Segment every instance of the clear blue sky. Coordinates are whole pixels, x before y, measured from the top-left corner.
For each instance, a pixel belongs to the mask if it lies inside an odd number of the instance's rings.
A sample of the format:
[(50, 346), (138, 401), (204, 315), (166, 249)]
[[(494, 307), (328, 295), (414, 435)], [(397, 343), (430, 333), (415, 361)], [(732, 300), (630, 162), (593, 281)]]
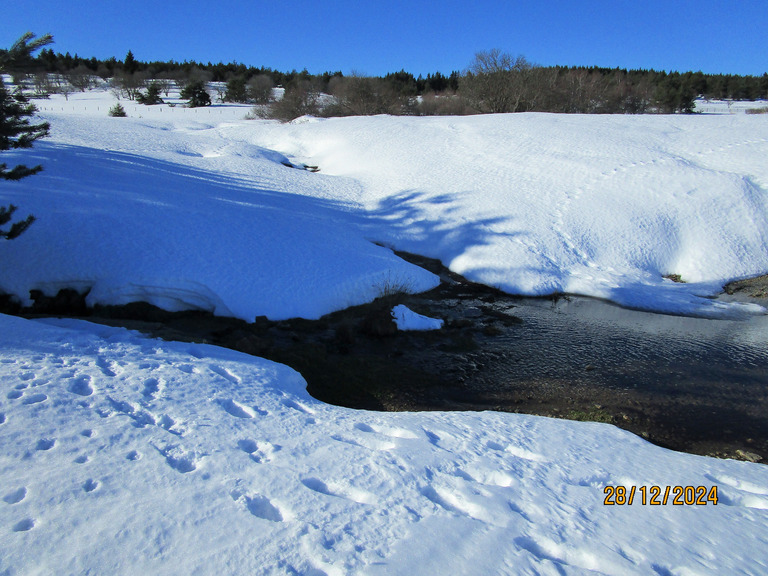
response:
[(45, 0), (0, 0), (0, 47), (7, 47), (25, 31), (54, 34), (54, 51), (87, 57), (123, 59), (129, 48), (139, 60), (233, 61), (285, 71), (306, 68), (313, 73), (337, 70), (375, 75), (404, 69), (416, 75), (439, 71), (446, 74), (466, 68), (476, 51), (497, 48), (542, 65), (577, 65), (761, 75), (768, 70), (768, 0), (491, 0), (292, 1), (266, 0)]

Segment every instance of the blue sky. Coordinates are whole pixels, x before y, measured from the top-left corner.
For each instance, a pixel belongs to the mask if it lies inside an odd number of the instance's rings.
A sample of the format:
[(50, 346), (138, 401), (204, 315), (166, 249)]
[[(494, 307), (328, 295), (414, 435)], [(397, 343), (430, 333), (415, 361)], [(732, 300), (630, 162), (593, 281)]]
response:
[(761, 75), (768, 70), (768, 0), (574, 0), (504, 1), (474, 0), (306, 1), (280, 2), (276, 0), (37, 0), (30, 2), (1, 0), (0, 47), (7, 47), (25, 31), (54, 34), (54, 50), (89, 57), (122, 59), (130, 48), (139, 60), (236, 61), (285, 71), (306, 68), (313, 73), (337, 70), (375, 75), (404, 69), (417, 75), (438, 71), (445, 73), (466, 68), (477, 51), (497, 48), (542, 65), (578, 65)]

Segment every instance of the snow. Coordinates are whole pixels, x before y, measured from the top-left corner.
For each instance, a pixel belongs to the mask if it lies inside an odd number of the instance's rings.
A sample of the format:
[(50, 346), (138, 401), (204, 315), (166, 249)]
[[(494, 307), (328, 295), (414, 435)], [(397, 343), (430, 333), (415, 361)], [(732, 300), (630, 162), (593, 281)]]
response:
[(392, 316), (399, 330), (404, 331), (409, 331), (438, 330), (442, 328), (444, 321), (441, 319), (435, 319), (417, 313), (411, 310), (406, 305), (396, 305), (392, 311)]
[[(341, 118), (287, 126), (271, 125), (248, 134), (238, 127), (229, 129), (232, 138), (244, 138), (320, 166), (324, 173), (353, 178), (362, 185), (361, 201), (368, 209), (377, 238), (402, 249), (436, 258), (470, 279), (514, 293), (534, 295), (565, 292), (604, 298), (626, 306), (675, 313), (715, 316), (748, 311), (703, 298), (717, 293), (728, 280), (765, 273), (768, 268), (768, 120), (765, 116), (588, 116), (545, 114), (517, 114), (500, 116), (417, 118)], [(662, 276), (679, 273), (688, 284), (674, 284)]]
[[(652, 445), (613, 426), (498, 413), (374, 413), (329, 406), (310, 398), (300, 375), (285, 366), (212, 346), (151, 340), (129, 331), (72, 320), (32, 321), (0, 315), (0, 442), (0, 569), (3, 573), (218, 574), (583, 574), (686, 574), (765, 573), (768, 561), (768, 470), (765, 466), (675, 453)], [(718, 486), (718, 506), (604, 506), (604, 486)]]
[[(16, 272), (0, 281), (0, 288), (27, 302), (30, 288), (53, 292), (66, 285), (90, 289), (89, 303), (120, 303), (141, 298), (171, 309), (197, 308), (251, 320), (256, 316), (316, 318), (328, 312), (373, 299), (393, 277), (418, 292), (433, 287), (438, 279), (370, 241), (433, 257), (473, 280), (519, 294), (575, 293), (607, 299), (629, 307), (705, 316), (765, 313), (761, 307), (709, 300), (728, 281), (766, 272), (768, 262), (768, 115), (638, 116), (593, 116), (538, 114), (421, 118), (376, 117), (327, 119), (303, 118), (288, 124), (243, 118), (246, 106), (195, 109), (128, 105), (130, 119), (106, 118), (114, 97), (102, 91), (40, 101), (42, 117), (52, 122), (52, 136), (27, 153), (3, 154), (46, 166), (42, 174), (5, 187), (3, 197), (40, 219), (22, 238), (4, 248), (6, 265)], [(284, 162), (320, 166), (319, 174), (285, 167)], [(663, 279), (668, 274), (680, 274), (686, 285)]]
[[(0, 574), (226, 574), (764, 574), (768, 568), (768, 467), (670, 452), (610, 425), (501, 413), (373, 413), (326, 405), (311, 398), (300, 375), (285, 366), (212, 346), (152, 340), (130, 331), (72, 320), (0, 318)], [(709, 316), (762, 312), (760, 308), (707, 300), (725, 281), (767, 270), (768, 119), (765, 115), (594, 117), (529, 114), (490, 117), (305, 119), (286, 125), (242, 118), (243, 109), (142, 109), (125, 120), (106, 117), (112, 95), (94, 92), (40, 103), (53, 135), (27, 152), (3, 152), (3, 162), (43, 163), (44, 173), (2, 187), (0, 204), (13, 203), (39, 219), (23, 236), (2, 245), (0, 288), (26, 301), (30, 288), (52, 293), (65, 286), (89, 291), (88, 302), (107, 304), (143, 299), (171, 309), (198, 308), (251, 320), (256, 316), (310, 318), (373, 299), (389, 285), (428, 290), (438, 279), (374, 242), (431, 256), (475, 280), (526, 294), (568, 291), (608, 298), (626, 305)], [(606, 486), (717, 486), (719, 503), (700, 506), (603, 505)], [(284, 166), (286, 162), (321, 166), (318, 174)], [(662, 279), (666, 273), (680, 273), (688, 285)]]

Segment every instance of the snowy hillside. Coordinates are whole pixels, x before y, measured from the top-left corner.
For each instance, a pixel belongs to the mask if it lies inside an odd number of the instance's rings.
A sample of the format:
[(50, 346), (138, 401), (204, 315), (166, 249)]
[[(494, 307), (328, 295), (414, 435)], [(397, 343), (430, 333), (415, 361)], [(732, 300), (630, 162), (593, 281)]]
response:
[[(499, 413), (373, 413), (325, 405), (310, 398), (300, 375), (285, 366), (215, 347), (151, 340), (129, 331), (70, 320), (29, 320), (0, 317), (0, 574), (676, 574), (765, 574), (768, 567), (768, 467), (675, 453), (608, 425)], [(431, 256), (475, 280), (527, 294), (567, 291), (603, 297), (631, 306), (708, 315), (763, 313), (761, 308), (699, 298), (717, 292), (725, 281), (768, 271), (768, 116), (594, 117), (529, 114), (490, 117), (301, 119), (289, 125), (242, 119), (243, 108), (128, 108), (128, 119), (108, 118), (111, 94), (94, 92), (40, 103), (52, 135), (25, 153), (3, 153), (3, 162), (43, 163), (45, 172), (0, 188), (0, 204), (13, 203), (39, 219), (23, 236), (2, 246), (0, 288), (27, 302), (31, 288), (53, 293), (66, 286), (89, 291), (89, 303), (152, 302), (170, 309), (196, 308), (250, 320), (256, 316), (316, 318), (327, 312), (370, 300), (393, 287), (424, 291), (437, 283), (436, 276), (405, 262), (374, 242)], [(681, 486), (717, 497), (696, 505), (650, 505), (651, 489)], [(632, 505), (605, 505), (606, 487), (634, 488)], [(439, 328), (440, 321), (402, 313), (406, 328)], [(664, 274), (680, 274), (689, 284), (672, 283)], [(319, 174), (300, 169), (302, 163), (320, 166)]]
[[(24, 155), (27, 162), (41, 162), (46, 168), (40, 176), (4, 187), (3, 196), (39, 218), (39, 223), (5, 249), (4, 260), (15, 273), (0, 280), (0, 288), (26, 300), (31, 288), (50, 292), (64, 286), (91, 287), (90, 303), (119, 303), (140, 298), (172, 308), (200, 308), (252, 320), (255, 315), (312, 317), (374, 298), (389, 281), (421, 291), (434, 285), (435, 278), (397, 259), (368, 240), (440, 259), (455, 272), (514, 293), (538, 295), (559, 291), (602, 297), (632, 307), (709, 316), (735, 311), (699, 296), (716, 294), (728, 280), (764, 273), (768, 268), (768, 116), (594, 116), (531, 114), (474, 117), (299, 119), (288, 125), (242, 118), (245, 108), (223, 106), (206, 109), (129, 106), (130, 119), (107, 118), (110, 93), (89, 93), (41, 102), (42, 116), (53, 123), (52, 136)], [(286, 160), (320, 166), (319, 174), (284, 167)], [(662, 276), (677, 274), (688, 284), (675, 284)]]

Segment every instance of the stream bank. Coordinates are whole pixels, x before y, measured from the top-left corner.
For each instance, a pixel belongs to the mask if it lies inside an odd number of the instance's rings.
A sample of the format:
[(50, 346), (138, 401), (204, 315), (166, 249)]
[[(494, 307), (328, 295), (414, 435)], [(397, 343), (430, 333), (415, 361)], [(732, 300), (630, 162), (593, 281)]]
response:
[[(747, 321), (704, 320), (631, 311), (594, 299), (558, 295), (547, 298), (516, 297), (469, 281), (443, 267), (438, 261), (408, 254), (397, 254), (441, 276), (439, 287), (422, 294), (387, 293), (372, 303), (329, 314), (318, 320), (292, 319), (278, 322), (259, 317), (253, 323), (196, 312), (169, 313), (144, 303), (86, 308), (83, 295), (64, 290), (52, 299), (36, 293), (33, 307), (21, 310), (6, 302), (3, 311), (29, 317), (63, 315), (136, 330), (162, 339), (215, 344), (284, 363), (299, 371), (308, 383), (308, 392), (322, 401), (351, 408), (388, 411), (447, 410), (492, 410), (612, 423), (661, 446), (690, 453), (754, 461), (768, 459), (768, 354), (765, 345), (768, 323), (765, 317)], [(390, 310), (400, 303), (419, 313), (446, 320), (443, 330), (423, 332), (399, 332), (390, 318)], [(730, 298), (761, 300), (760, 290), (748, 283), (729, 285)]]

